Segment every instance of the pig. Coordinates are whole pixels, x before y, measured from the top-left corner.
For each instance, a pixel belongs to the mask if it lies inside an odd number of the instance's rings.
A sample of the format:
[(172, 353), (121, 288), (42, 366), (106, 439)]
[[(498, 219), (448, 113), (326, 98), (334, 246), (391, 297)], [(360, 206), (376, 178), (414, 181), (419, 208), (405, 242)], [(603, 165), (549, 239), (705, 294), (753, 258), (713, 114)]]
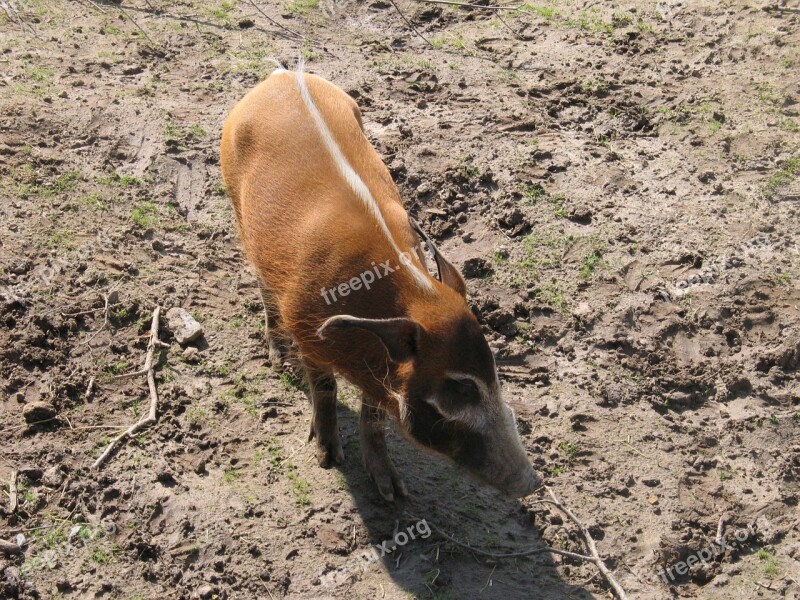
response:
[[(513, 411), (503, 399), (494, 358), (478, 321), (467, 304), (465, 281), (457, 269), (439, 252), (416, 223), (410, 220), (390, 173), (365, 135), (357, 102), (335, 85), (298, 67), (294, 71), (278, 68), (235, 105), (224, 124), (221, 147), (221, 168), (245, 253), (257, 276), (266, 312), (270, 358), (277, 360), (291, 344), (305, 373), (312, 407), (309, 440), (315, 440), (318, 464), (326, 468), (342, 463), (344, 456), (337, 421), (337, 373), (355, 385), (361, 392), (359, 435), (364, 464), (384, 499), (391, 502), (409, 493), (386, 448), (386, 418), (392, 418), (405, 438), (427, 450), (448, 458), (479, 480), (514, 498), (528, 495), (541, 485), (522, 446)], [(439, 277), (433, 277), (425, 264), (425, 245), (435, 260)]]

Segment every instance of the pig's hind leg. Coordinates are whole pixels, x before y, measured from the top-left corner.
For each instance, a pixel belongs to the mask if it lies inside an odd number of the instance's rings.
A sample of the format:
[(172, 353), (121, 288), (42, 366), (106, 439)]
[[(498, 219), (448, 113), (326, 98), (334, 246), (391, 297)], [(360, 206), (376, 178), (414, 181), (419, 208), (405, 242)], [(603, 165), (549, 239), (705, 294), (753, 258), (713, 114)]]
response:
[(385, 425), (386, 413), (382, 408), (374, 405), (370, 398), (362, 395), (362, 400), (359, 429), (360, 433), (360, 443), (365, 466), (376, 484), (381, 495), (386, 501), (393, 502), (395, 498), (407, 496), (407, 491), (404, 481), (393, 464), (387, 450)]
[(307, 381), (312, 404), (312, 419), (309, 437), (309, 441), (316, 438), (317, 444), (317, 450), (316, 454), (319, 465), (325, 468), (329, 468), (335, 464), (341, 464), (344, 460), (344, 455), (341, 444), (338, 427), (336, 405), (337, 386), (333, 373), (326, 371), (306, 362), (305, 367)]

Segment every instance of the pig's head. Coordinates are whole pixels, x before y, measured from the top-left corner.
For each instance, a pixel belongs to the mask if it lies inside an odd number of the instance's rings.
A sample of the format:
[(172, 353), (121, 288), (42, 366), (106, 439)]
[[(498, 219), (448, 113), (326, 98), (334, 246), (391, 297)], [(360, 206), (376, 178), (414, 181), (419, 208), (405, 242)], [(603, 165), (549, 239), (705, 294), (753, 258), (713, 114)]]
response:
[(448, 457), (480, 480), (513, 497), (522, 497), (531, 493), (543, 483), (535, 474), (522, 446), (513, 411), (502, 399), (494, 358), (477, 320), (466, 304), (464, 280), (456, 269), (436, 253), (442, 285), (437, 287), (440, 293), (434, 300), (422, 300), (410, 306), (407, 316), (388, 319), (363, 319), (347, 315), (332, 316), (322, 327), (321, 334), (330, 329), (351, 328), (369, 331), (381, 340), (395, 366), (393, 388), (399, 392), (395, 396), (399, 425), (407, 436), (427, 449)]

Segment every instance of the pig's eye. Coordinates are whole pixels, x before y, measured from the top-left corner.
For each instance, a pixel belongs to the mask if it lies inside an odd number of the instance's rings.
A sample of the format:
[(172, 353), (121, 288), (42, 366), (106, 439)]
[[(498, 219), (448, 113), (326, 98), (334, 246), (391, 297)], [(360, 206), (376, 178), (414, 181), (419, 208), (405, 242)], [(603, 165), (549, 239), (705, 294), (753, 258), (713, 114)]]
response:
[(470, 378), (447, 378), (445, 381), (445, 390), (455, 395), (460, 398), (462, 402), (475, 403), (479, 403), (481, 399), (480, 391), (475, 381)]

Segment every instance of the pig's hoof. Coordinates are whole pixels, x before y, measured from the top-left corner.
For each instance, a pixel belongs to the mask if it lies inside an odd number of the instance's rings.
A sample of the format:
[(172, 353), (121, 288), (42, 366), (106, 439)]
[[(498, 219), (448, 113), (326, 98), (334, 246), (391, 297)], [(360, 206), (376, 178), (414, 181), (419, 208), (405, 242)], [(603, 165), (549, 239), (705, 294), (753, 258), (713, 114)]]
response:
[(320, 466), (327, 469), (332, 467), (336, 464), (343, 464), (344, 460), (344, 454), (338, 434), (338, 432), (328, 440), (323, 439), (323, 437), (316, 435), (312, 428), (309, 438), (309, 440), (316, 438), (317, 444), (316, 457)]
[(370, 475), (377, 486), (380, 494), (387, 502), (394, 502), (396, 499), (406, 497), (408, 494), (406, 486), (402, 478), (393, 466), (389, 464), (389, 468), (371, 470)]

